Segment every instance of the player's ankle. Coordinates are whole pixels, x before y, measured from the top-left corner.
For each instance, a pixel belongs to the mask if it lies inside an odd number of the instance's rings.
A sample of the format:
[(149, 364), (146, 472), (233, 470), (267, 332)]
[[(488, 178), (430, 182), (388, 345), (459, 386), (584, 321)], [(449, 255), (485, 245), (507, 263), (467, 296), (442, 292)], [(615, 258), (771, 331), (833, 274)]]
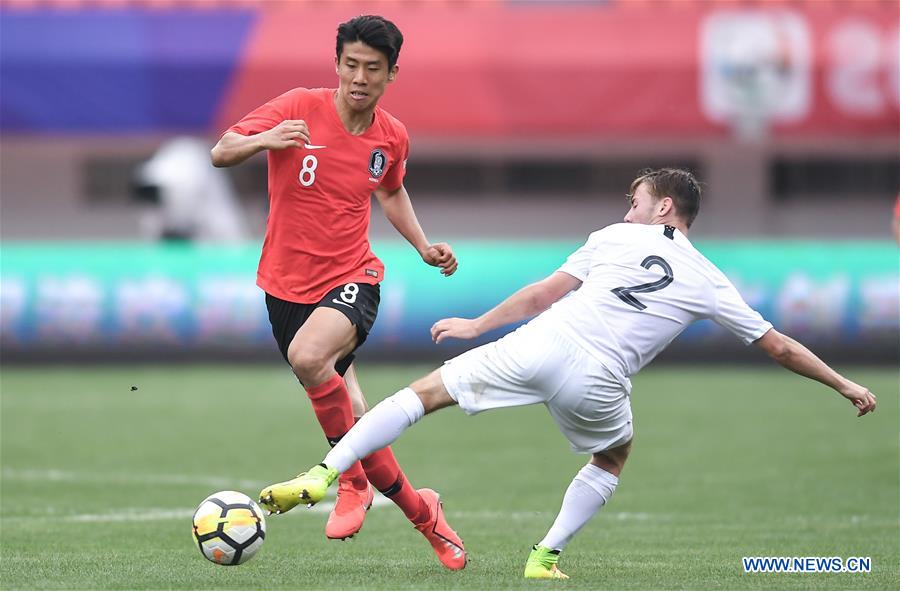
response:
[(410, 521), (415, 525), (421, 525), (432, 520), (431, 512), (427, 504), (420, 494), (417, 491), (417, 494), (419, 501), (418, 511), (414, 517), (410, 518)]

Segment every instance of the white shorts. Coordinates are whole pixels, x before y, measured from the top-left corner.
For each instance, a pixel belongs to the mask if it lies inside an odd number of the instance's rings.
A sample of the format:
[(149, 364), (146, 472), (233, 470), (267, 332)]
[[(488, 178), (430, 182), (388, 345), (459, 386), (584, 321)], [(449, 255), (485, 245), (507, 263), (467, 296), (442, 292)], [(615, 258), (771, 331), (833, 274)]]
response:
[(485, 410), (543, 403), (576, 453), (592, 453), (614, 448), (631, 440), (633, 432), (629, 393), (600, 362), (562, 335), (539, 326), (526, 325), (500, 339), (469, 351), (446, 362), (440, 369), (442, 380), (450, 395), (467, 414), (475, 414)]

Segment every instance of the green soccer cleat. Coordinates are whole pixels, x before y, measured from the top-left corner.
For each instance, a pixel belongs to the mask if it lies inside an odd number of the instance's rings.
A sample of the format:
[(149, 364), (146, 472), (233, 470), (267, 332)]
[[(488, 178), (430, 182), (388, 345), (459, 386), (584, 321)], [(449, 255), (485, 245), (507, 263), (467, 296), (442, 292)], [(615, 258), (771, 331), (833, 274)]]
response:
[(314, 505), (323, 499), (330, 485), (338, 478), (339, 474), (336, 470), (329, 468), (323, 464), (319, 464), (291, 480), (271, 485), (261, 491), (259, 497), (259, 503), (272, 514), (278, 514), (286, 512), (303, 502), (310, 506)]
[(533, 548), (527, 560), (523, 576), (527, 579), (568, 579), (568, 576), (558, 569), (557, 565), (560, 551), (537, 545)]

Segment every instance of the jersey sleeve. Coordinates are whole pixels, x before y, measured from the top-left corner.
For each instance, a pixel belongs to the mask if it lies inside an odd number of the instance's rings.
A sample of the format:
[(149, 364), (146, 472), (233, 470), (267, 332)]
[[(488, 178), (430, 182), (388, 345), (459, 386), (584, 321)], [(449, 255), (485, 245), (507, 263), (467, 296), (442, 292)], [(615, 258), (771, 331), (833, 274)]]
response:
[(716, 312), (712, 319), (717, 323), (730, 331), (743, 341), (747, 346), (761, 337), (774, 326), (767, 321), (755, 310), (746, 303), (732, 283), (722, 275), (716, 285)]
[(583, 282), (585, 281), (589, 273), (593, 256), (596, 250), (596, 233), (590, 236), (585, 244), (571, 254), (569, 256), (565, 262), (557, 271), (568, 274)]
[(393, 191), (400, 188), (405, 177), (407, 161), (410, 147), (409, 137), (405, 129), (400, 126), (400, 136), (398, 139), (398, 148), (395, 162), (391, 164), (381, 184), (387, 191)]
[(290, 119), (299, 97), (297, 88), (279, 96), (258, 107), (246, 115), (237, 123), (226, 130), (243, 135), (254, 135), (271, 129), (286, 119)]

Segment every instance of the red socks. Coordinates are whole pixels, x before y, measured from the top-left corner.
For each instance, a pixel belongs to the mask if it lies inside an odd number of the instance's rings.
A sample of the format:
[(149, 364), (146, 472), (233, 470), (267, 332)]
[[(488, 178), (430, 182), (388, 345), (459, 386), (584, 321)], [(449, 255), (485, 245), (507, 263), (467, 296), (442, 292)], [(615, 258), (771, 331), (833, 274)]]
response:
[(410, 521), (417, 524), (417, 518), (425, 519), (429, 517), (428, 507), (418, 493), (407, 480), (398, 463), (390, 447), (385, 447), (362, 459), (361, 462), (366, 475), (371, 483), (384, 495), (392, 500), (404, 513)]
[[(334, 445), (353, 427), (354, 420), (350, 398), (344, 379), (337, 373), (320, 385), (305, 388), (316, 416), (330, 445)], [(351, 480), (355, 488), (362, 490), (366, 487), (367, 479), (361, 464), (357, 461), (342, 476)]]
[[(350, 478), (357, 489), (364, 489), (368, 480), (383, 494), (394, 502), (404, 513), (409, 520), (415, 523), (420, 516), (424, 519), (429, 516), (428, 508), (417, 492), (406, 479), (390, 447), (386, 447), (373, 453), (352, 466), (344, 473), (344, 477)], [(342, 377), (335, 373), (331, 378), (317, 386), (305, 388), (317, 418), (329, 442), (333, 446), (350, 430), (355, 422), (352, 411), (349, 393)]]

